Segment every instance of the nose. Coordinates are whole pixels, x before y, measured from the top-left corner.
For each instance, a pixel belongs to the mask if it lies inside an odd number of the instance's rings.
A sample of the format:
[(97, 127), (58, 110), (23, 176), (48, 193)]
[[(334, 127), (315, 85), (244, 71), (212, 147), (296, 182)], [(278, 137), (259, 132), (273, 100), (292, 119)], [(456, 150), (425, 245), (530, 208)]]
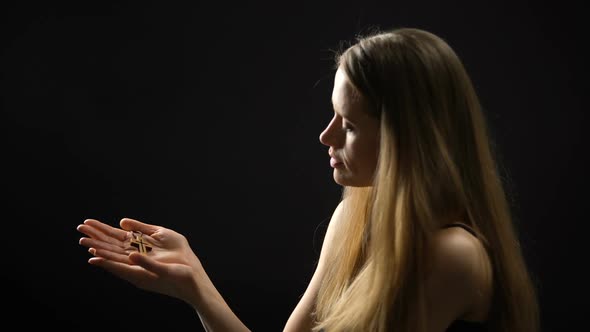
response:
[(337, 131), (336, 124), (337, 122), (336, 115), (330, 122), (326, 128), (320, 133), (319, 139), (321, 143), (327, 146), (335, 146), (337, 143), (338, 138), (337, 137)]

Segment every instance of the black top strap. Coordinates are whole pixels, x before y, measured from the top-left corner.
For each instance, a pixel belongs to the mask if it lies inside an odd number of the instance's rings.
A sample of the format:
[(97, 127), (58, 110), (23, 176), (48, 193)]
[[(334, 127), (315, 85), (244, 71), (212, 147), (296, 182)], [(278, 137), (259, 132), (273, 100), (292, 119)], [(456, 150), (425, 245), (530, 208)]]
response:
[(443, 226), (443, 228), (456, 227), (460, 227), (466, 230), (472, 234), (473, 236), (477, 237), (477, 235), (473, 229), (469, 226), (463, 223), (459, 222), (452, 222), (454, 223), (450, 223)]

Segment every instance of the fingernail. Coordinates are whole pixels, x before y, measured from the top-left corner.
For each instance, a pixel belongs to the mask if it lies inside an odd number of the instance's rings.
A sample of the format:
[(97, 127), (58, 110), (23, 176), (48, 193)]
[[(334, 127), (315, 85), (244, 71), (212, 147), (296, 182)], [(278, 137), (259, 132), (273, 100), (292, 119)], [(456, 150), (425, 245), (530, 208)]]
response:
[(93, 248), (89, 248), (88, 251), (90, 253), (93, 255), (97, 254), (96, 253), (96, 250)]

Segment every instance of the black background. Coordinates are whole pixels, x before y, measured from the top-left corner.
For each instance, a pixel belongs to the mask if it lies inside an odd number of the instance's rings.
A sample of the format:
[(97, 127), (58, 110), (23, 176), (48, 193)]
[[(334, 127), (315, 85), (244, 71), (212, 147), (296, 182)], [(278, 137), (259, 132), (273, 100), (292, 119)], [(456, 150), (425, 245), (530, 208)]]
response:
[(1, 117), (3, 216), (2, 240), (4, 325), (16, 324), (19, 331), (42, 327), (64, 331), (124, 331), (137, 328), (143, 331), (201, 331), (200, 321), (192, 309), (175, 299), (141, 291), (86, 263), (89, 254), (77, 243), (80, 235), (74, 228), (86, 218), (96, 218), (116, 226), (123, 216), (170, 227), (186, 235), (221, 293), (246, 324), (255, 331), (280, 331), (312, 274), (326, 224), (341, 190), (332, 180), (326, 149), (317, 138), (331, 116), (330, 97), (333, 82), (332, 51), (372, 26), (387, 28), (406, 26), (426, 29), (444, 38), (457, 51), (471, 75), (489, 120), (518, 225), (522, 233), (522, 246), (540, 290), (544, 331), (570, 330), (584, 319), (581, 265), (587, 252), (582, 231), (588, 219), (584, 211), (588, 164), (586, 138), (587, 38), (581, 2), (403, 1), (287, 1), (219, 3), (191, 2), (60, 1), (39, 3), (23, 2), (2, 4)]

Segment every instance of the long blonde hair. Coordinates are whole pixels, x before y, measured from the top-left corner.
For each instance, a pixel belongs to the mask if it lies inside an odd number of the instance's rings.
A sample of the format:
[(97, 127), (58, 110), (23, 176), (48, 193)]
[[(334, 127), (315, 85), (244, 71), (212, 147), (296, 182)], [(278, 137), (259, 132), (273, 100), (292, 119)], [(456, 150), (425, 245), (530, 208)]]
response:
[(426, 262), (427, 245), (434, 232), (447, 222), (461, 220), (473, 228), (486, 247), (493, 267), (493, 305), (488, 322), (488, 331), (537, 331), (539, 322), (536, 289), (526, 265), (488, 132), (487, 123), (470, 79), (461, 61), (445, 41), (431, 33), (417, 29), (401, 28), (362, 37), (337, 57), (337, 67), (343, 68), (357, 90), (371, 105), (369, 112), (380, 120), (380, 151), (373, 186), (360, 188), (346, 187), (343, 192), (344, 221), (336, 230), (334, 248), (326, 259), (327, 269), (318, 294), (314, 315), (316, 320), (314, 331), (382, 331), (419, 332), (424, 330), (425, 310), (423, 282)]

